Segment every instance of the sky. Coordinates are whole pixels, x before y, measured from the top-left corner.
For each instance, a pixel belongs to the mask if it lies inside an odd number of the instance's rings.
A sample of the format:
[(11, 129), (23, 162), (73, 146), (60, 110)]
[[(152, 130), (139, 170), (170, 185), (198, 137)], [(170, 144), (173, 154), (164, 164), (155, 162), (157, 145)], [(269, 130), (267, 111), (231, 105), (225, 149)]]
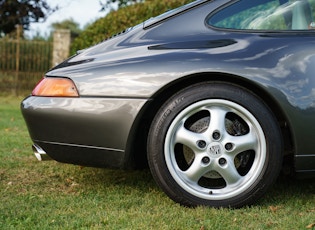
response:
[(48, 37), (52, 29), (50, 26), (52, 23), (59, 22), (63, 21), (63, 20), (72, 18), (75, 22), (79, 23), (80, 27), (81, 28), (85, 27), (84, 26), (93, 22), (97, 19), (105, 16), (108, 12), (100, 12), (101, 7), (98, 0), (47, 0), (47, 3), (52, 7), (59, 6), (59, 10), (50, 15), (45, 22), (41, 23), (32, 23), (29, 31), (25, 31), (26, 35), (30, 37), (34, 36), (38, 32), (43, 36)]

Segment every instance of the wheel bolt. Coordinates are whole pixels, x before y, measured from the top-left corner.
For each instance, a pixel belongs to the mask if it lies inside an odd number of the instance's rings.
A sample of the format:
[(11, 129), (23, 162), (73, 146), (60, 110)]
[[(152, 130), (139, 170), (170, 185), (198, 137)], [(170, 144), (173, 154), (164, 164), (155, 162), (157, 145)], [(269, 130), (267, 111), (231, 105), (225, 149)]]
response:
[(220, 138), (220, 133), (217, 131), (215, 131), (212, 136), (214, 140), (219, 140)]
[(208, 164), (210, 162), (210, 158), (208, 157), (204, 157), (203, 156), (202, 161), (204, 164)]
[(228, 143), (225, 145), (225, 149), (228, 151), (232, 149), (233, 148), (233, 144), (232, 143)]
[(201, 140), (197, 141), (197, 143), (198, 147), (202, 149), (206, 147), (206, 142), (204, 140)]
[(219, 163), (221, 166), (226, 164), (227, 161), (225, 160), (227, 159), (221, 158), (219, 159)]

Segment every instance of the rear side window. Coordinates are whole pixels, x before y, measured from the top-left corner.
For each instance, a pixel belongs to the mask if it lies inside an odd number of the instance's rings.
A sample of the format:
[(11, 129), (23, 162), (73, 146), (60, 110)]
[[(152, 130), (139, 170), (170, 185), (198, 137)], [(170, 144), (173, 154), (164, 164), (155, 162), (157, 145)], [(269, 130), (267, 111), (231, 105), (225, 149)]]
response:
[(219, 28), (239, 30), (271, 30), (269, 31), (278, 30), (311, 30), (315, 29), (314, 14), (315, 16), (315, 0), (269, 0), (265, 1), (259, 0), (239, 0), (217, 11), (209, 16), (206, 22), (211, 26)]

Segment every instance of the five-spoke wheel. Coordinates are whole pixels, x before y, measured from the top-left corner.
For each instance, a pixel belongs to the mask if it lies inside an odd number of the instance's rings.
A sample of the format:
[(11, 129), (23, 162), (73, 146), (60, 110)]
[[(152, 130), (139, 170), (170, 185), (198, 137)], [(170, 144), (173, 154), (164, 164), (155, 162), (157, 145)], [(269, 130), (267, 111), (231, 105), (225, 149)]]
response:
[(172, 199), (185, 205), (206, 205), (218, 207), (239, 207), (251, 203), (261, 196), (277, 177), (281, 164), (281, 134), (275, 118), (269, 108), (257, 97), (245, 89), (228, 84), (216, 83), (205, 83), (195, 85), (187, 88), (170, 98), (161, 108), (153, 121), (149, 135), (148, 148), (148, 154), (149, 164), (153, 175), (159, 185)]

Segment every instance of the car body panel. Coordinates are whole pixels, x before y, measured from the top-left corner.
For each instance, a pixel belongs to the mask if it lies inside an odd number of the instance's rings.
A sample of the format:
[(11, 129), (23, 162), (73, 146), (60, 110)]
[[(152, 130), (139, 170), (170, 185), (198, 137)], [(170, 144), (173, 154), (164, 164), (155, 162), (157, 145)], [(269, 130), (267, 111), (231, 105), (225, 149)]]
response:
[[(122, 165), (123, 161), (125, 146), (131, 127), (139, 110), (145, 102), (143, 99), (135, 100), (99, 98), (67, 98), (29, 97), (24, 100), (22, 105), (23, 111), (28, 111), (23, 113), (24, 117), (29, 128), (30, 134), (34, 142), (40, 146), (51, 155), (51, 157), (59, 161), (66, 162), (81, 155), (86, 156), (91, 155), (90, 159), (78, 160), (77, 164), (81, 164), (116, 167)], [(100, 157), (93, 157), (92, 151), (101, 156), (101, 153), (107, 160), (102, 161)], [(60, 146), (69, 148), (63, 156), (59, 156), (64, 149), (59, 151)], [(77, 152), (77, 156), (70, 156), (71, 152)], [(108, 161), (107, 157), (111, 158)], [(76, 150), (70, 150), (71, 148)]]
[[(170, 85), (179, 84), (186, 79), (193, 79), (197, 82), (209, 75), (209, 81), (215, 75), (224, 76), (232, 82), (236, 79), (240, 82), (250, 82), (266, 94), (274, 101), (282, 112), (292, 133), (296, 170), (301, 172), (306, 171), (315, 171), (315, 153), (314, 146), (315, 132), (311, 132), (315, 126), (315, 38), (315, 33), (311, 31), (259, 32), (220, 30), (206, 25), (205, 20), (214, 9), (231, 1), (216, 0), (218, 1), (200, 1), (196, 4), (185, 8), (185, 14), (173, 13), (147, 22), (130, 29), (120, 35), (81, 52), (48, 72), (46, 77), (65, 77), (73, 80), (80, 94), (80, 98), (70, 99), (29, 97), (22, 104), (22, 111), (34, 143), (44, 143), (46, 150), (55, 145), (78, 147), (82, 149), (97, 149), (110, 157), (99, 165), (124, 167), (133, 138), (128, 134), (137, 132), (134, 122), (142, 119), (146, 105), (154, 101), (158, 94), (168, 89)], [(64, 159), (60, 150), (56, 150), (59, 155), (54, 158), (60, 161), (84, 164), (84, 155), (79, 162), (74, 161), (75, 154)], [(114, 160), (115, 154), (119, 155), (119, 160)], [(83, 150), (85, 155), (93, 154)], [(68, 134), (65, 130), (72, 130)], [(87, 164), (96, 165), (92, 162)], [(61, 123), (63, 128), (59, 129)], [(44, 126), (46, 131), (42, 132)]]

